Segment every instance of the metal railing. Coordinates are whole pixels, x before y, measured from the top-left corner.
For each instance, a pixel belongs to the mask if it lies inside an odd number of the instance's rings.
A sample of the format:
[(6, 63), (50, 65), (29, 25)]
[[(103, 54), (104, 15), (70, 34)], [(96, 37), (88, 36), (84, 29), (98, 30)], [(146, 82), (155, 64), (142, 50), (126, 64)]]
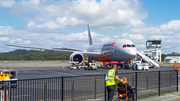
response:
[[(36, 79), (20, 80), (14, 81), (12, 81), (17, 83), (13, 83), (10, 81), (1, 81), (0, 83), (1, 97), (1, 101), (86, 101), (89, 99), (97, 99), (97, 98), (105, 101), (106, 100), (106, 96), (104, 95), (107, 95), (105, 88), (105, 74), (101, 74), (103, 75), (90, 75), (82, 76), (60, 77), (48, 78)], [(120, 73), (118, 74), (120, 78), (125, 77), (127, 77), (128, 81), (129, 84), (136, 87), (137, 88), (136, 93), (136, 98), (138, 99), (146, 97), (164, 95), (165, 93), (177, 91), (178, 93), (178, 71), (172, 70), (170, 71), (152, 71), (140, 72), (124, 73)]]

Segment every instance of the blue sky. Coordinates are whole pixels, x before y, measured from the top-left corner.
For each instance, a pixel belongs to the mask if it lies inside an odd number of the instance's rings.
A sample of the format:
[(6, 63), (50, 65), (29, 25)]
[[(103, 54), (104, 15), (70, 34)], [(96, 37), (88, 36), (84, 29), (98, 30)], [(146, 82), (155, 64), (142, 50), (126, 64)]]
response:
[(5, 52), (13, 50), (18, 48), (7, 47), (3, 44), (10, 44), (50, 48), (56, 48), (65, 47), (85, 50), (88, 46), (87, 28), (87, 24), (90, 24), (90, 28), (92, 33), (94, 43), (105, 42), (113, 39), (126, 38), (132, 40), (136, 45), (139, 50), (145, 50), (145, 41), (149, 38), (162, 38), (162, 47), (171, 47), (175, 46), (175, 49), (171, 49), (163, 50), (162, 53), (179, 52), (180, 54), (180, 45), (179, 47), (180, 39), (180, 15), (179, 11), (180, 7), (178, 4), (180, 4), (180, 0), (0, 0), (0, 52)]

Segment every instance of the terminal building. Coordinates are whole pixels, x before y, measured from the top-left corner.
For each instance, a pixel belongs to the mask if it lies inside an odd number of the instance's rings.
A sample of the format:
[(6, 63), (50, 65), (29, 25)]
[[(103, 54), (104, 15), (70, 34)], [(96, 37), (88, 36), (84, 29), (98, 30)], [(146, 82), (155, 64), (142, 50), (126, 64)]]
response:
[(180, 63), (180, 56), (168, 56), (164, 59), (164, 63)]

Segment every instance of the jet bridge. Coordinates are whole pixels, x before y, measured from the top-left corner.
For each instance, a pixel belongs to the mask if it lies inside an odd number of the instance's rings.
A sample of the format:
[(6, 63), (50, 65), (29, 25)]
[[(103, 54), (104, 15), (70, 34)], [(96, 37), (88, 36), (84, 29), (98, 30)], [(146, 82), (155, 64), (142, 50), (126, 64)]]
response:
[(158, 63), (155, 62), (151, 59), (142, 53), (137, 50), (137, 54), (140, 58), (141, 57), (142, 60), (150, 64), (150, 66), (153, 66), (157, 68), (160, 68)]

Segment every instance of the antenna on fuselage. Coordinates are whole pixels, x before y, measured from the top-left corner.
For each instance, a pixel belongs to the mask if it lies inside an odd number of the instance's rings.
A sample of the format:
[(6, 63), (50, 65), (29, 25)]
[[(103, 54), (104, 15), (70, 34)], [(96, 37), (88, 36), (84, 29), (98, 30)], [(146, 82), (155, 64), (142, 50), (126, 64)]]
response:
[(88, 32), (89, 42), (89, 46), (93, 44), (91, 35), (90, 31), (89, 24), (87, 24), (88, 28)]

